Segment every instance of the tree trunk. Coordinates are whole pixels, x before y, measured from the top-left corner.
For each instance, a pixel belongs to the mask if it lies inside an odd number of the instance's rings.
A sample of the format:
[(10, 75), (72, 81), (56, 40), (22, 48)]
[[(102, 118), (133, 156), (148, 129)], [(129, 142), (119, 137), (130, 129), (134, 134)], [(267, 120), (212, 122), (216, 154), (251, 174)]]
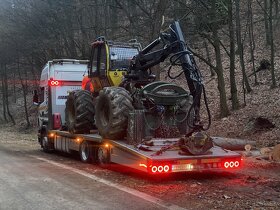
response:
[(270, 38), (269, 25), (268, 14), (267, 10), (268, 12), (268, 0), (264, 0), (264, 19), (265, 29), (266, 41), (266, 45), (267, 45), (271, 44), (268, 42), (270, 42)]
[(253, 19), (252, 4), (252, 0), (248, 0), (248, 12), (250, 21), (249, 28), (249, 37), (250, 47), (250, 51), (252, 66), (253, 76), (254, 74), (255, 85), (259, 84), (258, 83), (256, 71), (255, 64), (255, 54), (254, 56), (255, 48), (255, 43), (254, 34)]
[(277, 145), (273, 148), (271, 156), (272, 160), (280, 162), (280, 144)]
[(9, 117), (13, 124), (14, 126), (16, 123), (13, 116), (10, 111), (9, 105), (8, 92), (8, 87), (7, 78), (6, 67), (6, 63), (4, 66), (4, 87), (5, 97), (5, 101), (7, 113)]
[(4, 67), (2, 63), (1, 66), (2, 70), (1, 77), (2, 89), (1, 87), (2, 91), (2, 102), (3, 112), (3, 116), (5, 121), (8, 122), (7, 116), (6, 105), (6, 97), (5, 90), (4, 75)]
[[(34, 87), (37, 88), (39, 87), (40, 78), (38, 78), (38, 74), (36, 74), (34, 60), (33, 52), (32, 54), (31, 57), (31, 71), (33, 78), (34, 83), (33, 81), (32, 84), (34, 89)], [(15, 79), (15, 74), (16, 74), (14, 71), (14, 77)]]
[(153, 20), (151, 20), (151, 24), (153, 25), (153, 30), (150, 37), (149, 38), (150, 40), (154, 40), (156, 36), (157, 38), (159, 34), (160, 33), (162, 17), (164, 14), (168, 6), (169, 2), (170, 1), (164, 0), (159, 0), (158, 4), (157, 2), (157, 7), (155, 12), (153, 16)]
[[(27, 103), (27, 93), (28, 93), (27, 89), (28, 87), (25, 79), (25, 82), (24, 82), (22, 77), (20, 68), (19, 64), (19, 60), (18, 59), (17, 66), (17, 72), (18, 70), (19, 77), (21, 84), (23, 93), (24, 103), (25, 118), (27, 123), (26, 127), (29, 128), (31, 126), (29, 118)], [(24, 70), (26, 75), (25, 74), (27, 80), (27, 74), (26, 70)]]
[(240, 58), (240, 62), (243, 78), (243, 83), (245, 84), (246, 90), (247, 92), (251, 92), (252, 90), (249, 83), (248, 78), (246, 74), (244, 58), (244, 47), (241, 38), (241, 32), (240, 15), (240, 0), (236, 0), (236, 31), (237, 35), (238, 53)]
[(249, 145), (248, 144), (254, 147), (256, 146), (256, 141), (250, 141), (242, 139), (225, 138), (221, 137), (212, 137), (214, 144), (221, 147), (225, 149), (234, 150), (244, 150), (245, 145)]
[(274, 41), (274, 36), (273, 31), (274, 33), (273, 24), (273, 0), (270, 0), (269, 9), (269, 23), (270, 41), (269, 39), (271, 49), (270, 56), (270, 60), (271, 64), (270, 68), (272, 81), (271, 88), (275, 88), (276, 87), (276, 83), (274, 61), (275, 56)]
[(278, 19), (279, 11), (279, 1), (277, 0), (275, 0), (275, 13), (276, 21)]
[(228, 9), (229, 27), (230, 45), (230, 85), (232, 104), (232, 109), (235, 110), (239, 109), (239, 103), (237, 91), (235, 76), (235, 45), (234, 30), (233, 17), (232, 4), (232, 0), (228, 0)]
[(17, 99), (16, 96), (16, 81), (15, 77), (16, 79), (15, 71), (13, 71), (13, 79), (14, 77), (13, 84), (13, 100), (15, 104)]
[(216, 71), (218, 79), (218, 88), (220, 96), (220, 117), (226, 117), (229, 115), (229, 111), (227, 103), (225, 85), (223, 71), (222, 61), (221, 57), (220, 44), (218, 33), (217, 16), (216, 4), (216, 0), (212, 0), (214, 1), (211, 1), (211, 11), (213, 20), (212, 27), (213, 37), (214, 41), (213, 45), (215, 50), (216, 64)]
[[(209, 63), (211, 63), (211, 59), (208, 45), (206, 40), (204, 40), (204, 45), (206, 53), (206, 58)], [(211, 77), (214, 77), (216, 74), (214, 69), (210, 66), (209, 65), (210, 74), (211, 72)]]

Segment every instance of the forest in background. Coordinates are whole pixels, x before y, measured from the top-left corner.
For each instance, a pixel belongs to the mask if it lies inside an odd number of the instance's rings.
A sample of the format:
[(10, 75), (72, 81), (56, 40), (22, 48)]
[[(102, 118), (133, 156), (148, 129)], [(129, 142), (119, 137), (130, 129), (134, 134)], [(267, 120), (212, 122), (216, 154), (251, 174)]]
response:
[[(89, 54), (90, 45), (98, 36), (103, 35), (109, 40), (127, 41), (131, 39), (136, 39), (141, 42), (143, 46), (158, 37), (160, 31), (174, 20), (179, 20), (184, 31), (186, 40), (203, 69), (203, 75), (213, 76), (217, 85), (219, 110), (211, 110), (218, 113), (221, 118), (227, 117), (232, 110), (236, 110), (246, 105), (246, 95), (252, 91), (255, 85), (259, 84), (257, 71), (265, 69), (270, 76), (270, 88), (278, 87), (279, 83), (278, 72), (278, 45), (277, 29), (279, 25), (279, 0), (273, 0), (200, 0), (196, 1), (184, 0), (156, 0), (152, 1), (144, 0), (0, 0), (0, 89), (1, 107), (0, 120), (4, 122), (10, 121), (15, 124), (15, 117), (20, 111), (9, 108), (20, 101), (26, 121), (26, 126), (30, 127), (30, 102), (27, 97), (37, 86), (42, 66), (49, 60), (56, 58), (64, 58), (87, 59)], [(241, 88), (236, 80), (236, 72), (241, 72)], [(162, 20), (164, 15), (165, 22), (162, 27)], [(225, 80), (225, 75), (229, 75), (229, 80)]]

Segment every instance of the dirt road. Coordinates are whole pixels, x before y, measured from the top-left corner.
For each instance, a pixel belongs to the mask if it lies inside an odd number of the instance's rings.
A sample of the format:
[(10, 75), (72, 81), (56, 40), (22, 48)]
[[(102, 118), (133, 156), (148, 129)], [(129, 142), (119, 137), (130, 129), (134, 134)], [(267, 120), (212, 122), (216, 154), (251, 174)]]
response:
[(0, 209), (121, 209), (178, 209), (182, 208), (189, 209), (280, 209), (280, 164), (257, 160), (250, 158), (245, 159), (243, 168), (237, 171), (215, 172), (183, 173), (162, 177), (153, 177), (116, 165), (111, 165), (110, 169), (105, 169), (92, 164), (82, 164), (77, 157), (72, 157), (61, 154), (47, 154), (42, 152), (37, 144), (34, 135), (13, 133), (8, 130), (1, 130), (0, 149)]

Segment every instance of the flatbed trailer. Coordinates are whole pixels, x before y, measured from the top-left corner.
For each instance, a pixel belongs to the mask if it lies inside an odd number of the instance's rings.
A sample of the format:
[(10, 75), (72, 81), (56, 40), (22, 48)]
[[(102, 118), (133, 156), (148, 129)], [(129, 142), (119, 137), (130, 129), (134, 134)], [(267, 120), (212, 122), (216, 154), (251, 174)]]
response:
[(151, 139), (145, 143), (134, 145), (128, 144), (126, 140), (117, 140), (103, 139), (96, 131), (90, 134), (72, 134), (66, 131), (54, 130), (49, 130), (48, 135), (49, 140), (53, 143), (53, 149), (59, 151), (70, 153), (74, 151), (79, 152), (82, 162), (89, 162), (92, 160), (100, 164), (115, 163), (149, 173), (155, 174), (193, 171), (212, 170), (221, 169), (219, 170), (235, 169), (240, 167), (242, 163), (242, 159), (240, 154), (233, 151), (227, 150), (217, 146), (212, 147), (205, 155), (194, 155), (183, 153), (175, 143), (178, 142), (178, 138), (159, 139)]

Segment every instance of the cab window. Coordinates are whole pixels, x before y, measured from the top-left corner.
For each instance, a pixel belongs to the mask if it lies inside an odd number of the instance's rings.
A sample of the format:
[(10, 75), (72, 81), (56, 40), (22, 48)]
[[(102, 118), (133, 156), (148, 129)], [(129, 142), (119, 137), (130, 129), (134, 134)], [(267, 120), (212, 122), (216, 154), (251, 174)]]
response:
[(97, 73), (97, 69), (98, 61), (97, 63), (98, 57), (98, 48), (94, 47), (95, 48), (92, 48), (91, 52), (91, 56), (90, 60), (91, 62), (89, 64), (89, 71), (90, 75), (93, 75)]
[(106, 46), (103, 42), (103, 44), (98, 44), (95, 46), (93, 46), (91, 53), (91, 57), (89, 65), (90, 76), (94, 76), (92, 77), (99, 76), (106, 76), (106, 59), (107, 61), (106, 54)]
[(111, 70), (127, 70), (130, 64), (131, 59), (137, 54), (138, 54), (138, 49), (136, 48), (117, 47), (116, 47), (111, 47), (110, 50)]
[(102, 44), (100, 47), (100, 75), (102, 76), (106, 76), (106, 59), (107, 61), (106, 57), (107, 53), (106, 52), (106, 48), (105, 44)]

